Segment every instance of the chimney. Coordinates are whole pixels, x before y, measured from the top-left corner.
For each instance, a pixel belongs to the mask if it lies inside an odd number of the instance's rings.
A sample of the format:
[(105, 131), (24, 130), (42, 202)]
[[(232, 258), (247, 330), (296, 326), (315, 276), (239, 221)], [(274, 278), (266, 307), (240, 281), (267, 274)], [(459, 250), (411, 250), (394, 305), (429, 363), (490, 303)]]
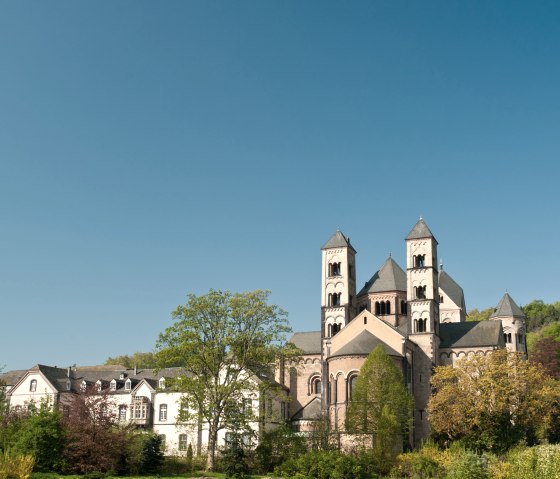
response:
[(135, 365), (134, 368), (134, 375), (136, 376), (138, 371), (137, 370), (137, 365)]
[(67, 370), (67, 377), (70, 378), (71, 376), (71, 367), (68, 367)]

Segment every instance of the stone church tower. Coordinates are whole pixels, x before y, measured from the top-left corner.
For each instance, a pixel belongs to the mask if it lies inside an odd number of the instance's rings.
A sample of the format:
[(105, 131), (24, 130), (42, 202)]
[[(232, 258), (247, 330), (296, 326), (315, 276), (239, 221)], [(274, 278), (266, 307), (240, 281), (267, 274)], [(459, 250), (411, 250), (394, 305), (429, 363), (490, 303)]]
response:
[(504, 341), (508, 351), (520, 352), (527, 356), (526, 341), (526, 316), (507, 292), (506, 292), (494, 310), (490, 318), (492, 320), (501, 320), (503, 328)]
[(430, 381), (432, 369), (437, 363), (439, 344), (439, 289), (438, 282), (437, 241), (421, 217), (406, 238), (407, 260), (407, 298), (409, 325), (409, 340), (418, 345), (418, 350), (414, 357), (412, 385), (415, 400), (414, 421), (414, 434), (416, 438), (427, 437), (429, 430), (427, 418), (427, 406), (431, 391)]

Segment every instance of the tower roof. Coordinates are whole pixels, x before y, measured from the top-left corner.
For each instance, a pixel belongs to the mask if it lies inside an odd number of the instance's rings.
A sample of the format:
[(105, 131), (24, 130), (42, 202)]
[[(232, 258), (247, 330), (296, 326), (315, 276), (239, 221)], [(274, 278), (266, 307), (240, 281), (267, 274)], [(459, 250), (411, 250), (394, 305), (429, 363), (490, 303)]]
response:
[[(406, 240), (418, 239), (427, 238), (431, 238), (436, 239), (422, 218), (421, 217), (406, 237)], [(437, 244), (437, 239), (436, 242)]]
[(446, 271), (442, 270), (439, 272), (439, 276), (438, 280), (439, 286), (442, 290), (457, 306), (464, 307), (464, 294), (463, 290), (451, 277)]
[(350, 240), (338, 229), (323, 246), (321, 249), (327, 249), (344, 247), (348, 247), (352, 249), (356, 254), (356, 251), (350, 243)]
[(407, 281), (406, 274), (399, 265), (395, 262), (393, 258), (389, 257), (381, 267), (363, 287), (358, 294), (358, 296), (368, 293), (396, 291), (406, 291), (407, 285)]
[(521, 317), (525, 318), (525, 314), (518, 306), (507, 292), (506, 292), (496, 307), (490, 318), (498, 317)]

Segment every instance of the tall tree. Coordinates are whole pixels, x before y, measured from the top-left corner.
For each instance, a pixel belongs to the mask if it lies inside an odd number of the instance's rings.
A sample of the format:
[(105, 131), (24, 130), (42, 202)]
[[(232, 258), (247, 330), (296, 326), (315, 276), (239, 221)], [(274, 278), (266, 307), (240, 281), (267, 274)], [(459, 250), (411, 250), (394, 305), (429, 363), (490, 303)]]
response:
[(527, 361), (518, 353), (509, 353), (504, 348), (487, 355), (476, 355), (461, 361), (455, 366), (441, 366), (436, 368), (432, 378), (432, 385), (435, 391), (429, 402), (428, 411), (431, 426), (435, 436), (447, 442), (461, 439), (474, 448), (502, 452), (522, 440), (528, 443), (534, 442), (538, 437), (545, 438), (553, 427), (558, 409), (559, 383), (550, 377), (539, 367)]
[(238, 412), (244, 396), (250, 391), (255, 391), (256, 386), (255, 377), (259, 378), (261, 385), (272, 385), (271, 367), (281, 356), (292, 356), (297, 353), (286, 344), (286, 334), (291, 331), (287, 321), (287, 313), (275, 305), (268, 304), (269, 292), (260, 290), (244, 293), (235, 293), (210, 290), (207, 294), (200, 296), (189, 294), (186, 305), (179, 305), (172, 315), (176, 322), (161, 334), (157, 343), (159, 366), (179, 365), (185, 372), (176, 381), (175, 386), (184, 393), (180, 417), (180, 421), (195, 421), (200, 417), (207, 423), (209, 430), (207, 469), (214, 470), (218, 431), (233, 423), (238, 428), (240, 418)]
[(540, 365), (550, 376), (556, 379), (560, 379), (560, 342), (552, 337), (543, 337), (538, 340), (535, 343), (532, 347), (532, 354), (528, 357), (532, 363)]
[(560, 308), (558, 307), (558, 303), (548, 304), (541, 300), (534, 300), (521, 308), (526, 316), (527, 331), (532, 332), (546, 325), (560, 320)]
[(411, 427), (413, 402), (410, 394), (405, 386), (403, 375), (394, 362), (384, 351), (380, 344), (370, 354), (362, 366), (354, 388), (348, 408), (346, 419), (346, 425), (348, 432), (372, 435), (373, 452), (380, 465), (384, 465), (389, 468), (405, 441), (408, 441), (408, 435)]

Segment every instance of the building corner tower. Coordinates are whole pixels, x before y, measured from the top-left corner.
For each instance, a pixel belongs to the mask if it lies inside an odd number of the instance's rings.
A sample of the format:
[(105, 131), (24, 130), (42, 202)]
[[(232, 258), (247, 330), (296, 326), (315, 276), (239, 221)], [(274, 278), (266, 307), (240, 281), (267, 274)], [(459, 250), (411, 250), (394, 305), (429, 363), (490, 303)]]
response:
[(413, 372), (414, 418), (414, 442), (417, 446), (429, 433), (429, 426), (427, 418), (427, 407), (431, 392), (430, 381), (433, 367), (437, 364), (437, 353), (439, 346), (439, 297), (437, 247), (438, 243), (423, 219), (421, 217), (406, 237), (407, 259), (407, 298), (409, 329), (409, 339), (418, 346), (414, 355), (412, 368)]

